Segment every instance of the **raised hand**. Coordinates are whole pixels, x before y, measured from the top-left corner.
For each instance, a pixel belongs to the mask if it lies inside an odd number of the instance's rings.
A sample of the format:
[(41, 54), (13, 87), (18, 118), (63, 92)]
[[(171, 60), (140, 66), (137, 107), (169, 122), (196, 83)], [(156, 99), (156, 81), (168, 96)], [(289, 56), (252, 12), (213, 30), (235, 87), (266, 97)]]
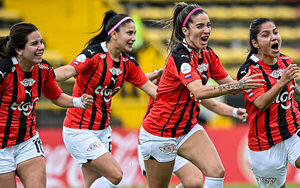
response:
[(81, 97), (82, 104), (86, 110), (87, 109), (93, 104), (93, 97), (92, 96), (87, 94), (83, 94)]

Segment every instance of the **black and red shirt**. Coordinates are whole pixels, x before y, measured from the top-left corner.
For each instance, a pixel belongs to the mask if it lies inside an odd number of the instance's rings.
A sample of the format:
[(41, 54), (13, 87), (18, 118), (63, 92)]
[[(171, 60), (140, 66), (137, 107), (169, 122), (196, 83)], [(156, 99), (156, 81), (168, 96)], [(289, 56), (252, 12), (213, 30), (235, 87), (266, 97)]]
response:
[(154, 101), (153, 107), (150, 112), (144, 120), (142, 126), (148, 132), (155, 135), (165, 137), (177, 137), (188, 133), (191, 128), (197, 123), (197, 117), (200, 110), (198, 101), (190, 92), (187, 88), (187, 84), (195, 80), (200, 79), (205, 86), (210, 76), (215, 80), (220, 80), (225, 78), (229, 75), (222, 66), (218, 57), (212, 49), (208, 47), (201, 51), (202, 55), (202, 58), (198, 58), (196, 54), (185, 45), (179, 44), (171, 53), (168, 58), (164, 69), (162, 78), (158, 86), (158, 92)]
[(94, 96), (94, 104), (88, 109), (74, 108), (68, 109), (66, 117), (64, 121), (64, 126), (71, 128), (81, 129), (100, 130), (104, 129), (110, 125), (111, 103), (112, 98), (121, 88), (124, 82), (127, 81), (138, 87), (143, 86), (148, 80), (141, 68), (133, 57), (125, 53), (120, 54), (119, 62), (113, 61), (107, 50), (105, 41), (104, 43), (90, 46), (83, 50), (70, 64), (70, 65), (74, 66), (77, 72), (75, 84), (73, 90), (73, 96), (78, 97), (85, 93)]
[(4, 58), (0, 63), (0, 144), (1, 144), (0, 148), (10, 147), (28, 140), (36, 134), (36, 115), (35, 110), (36, 103), (40, 98), (41, 94), (50, 99), (56, 99), (61, 95), (62, 91), (58, 86), (55, 78), (53, 69), (47, 61), (45, 60), (38, 64), (34, 65), (33, 70), (29, 72), (24, 72), (20, 67), (16, 58)]
[(278, 143), (291, 137), (296, 131), (300, 124), (300, 116), (297, 103), (294, 98), (294, 89), (296, 85), (295, 81), (292, 81), (284, 87), (280, 93), (269, 107), (265, 110), (260, 110), (252, 103), (256, 98), (265, 93), (273, 87), (281, 77), (283, 71), (293, 62), (291, 58), (282, 54), (278, 57), (276, 65), (268, 65), (253, 55), (242, 65), (237, 74), (237, 78), (241, 79), (250, 69), (252, 74), (262, 73), (262, 76), (256, 78), (266, 80), (266, 84), (258, 88), (249, 90), (243, 91), (243, 95), (245, 100), (245, 107), (249, 116), (248, 115), (250, 129), (248, 135), (248, 145), (251, 150), (258, 151), (266, 150)]

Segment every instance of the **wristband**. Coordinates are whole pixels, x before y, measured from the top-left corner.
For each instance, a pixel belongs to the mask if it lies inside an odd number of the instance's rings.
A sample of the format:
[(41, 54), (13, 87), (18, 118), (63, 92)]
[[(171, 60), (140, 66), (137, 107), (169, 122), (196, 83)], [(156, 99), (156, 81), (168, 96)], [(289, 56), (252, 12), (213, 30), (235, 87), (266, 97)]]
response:
[(234, 118), (238, 118), (238, 113), (237, 115), (238, 108), (234, 108), (232, 114), (232, 115)]
[(85, 110), (85, 108), (82, 103), (81, 97), (74, 97), (73, 100), (73, 104), (74, 108), (84, 108)]

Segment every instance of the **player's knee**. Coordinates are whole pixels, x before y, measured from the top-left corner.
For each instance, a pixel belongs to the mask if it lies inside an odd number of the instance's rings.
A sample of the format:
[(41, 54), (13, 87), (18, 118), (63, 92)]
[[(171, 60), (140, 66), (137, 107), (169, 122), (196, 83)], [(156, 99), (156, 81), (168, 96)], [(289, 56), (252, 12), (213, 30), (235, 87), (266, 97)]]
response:
[(111, 176), (112, 177), (106, 178), (109, 179), (111, 182), (112, 183), (116, 185), (117, 185), (121, 182), (123, 175), (123, 173), (121, 169), (118, 169), (118, 170), (114, 172)]
[(203, 172), (204, 175), (208, 177), (221, 178), (223, 178), (225, 175), (225, 170), (224, 168), (220, 166), (221, 167), (214, 167), (207, 169), (204, 171)]
[(203, 182), (201, 177), (201, 179), (197, 178), (193, 178), (193, 179), (187, 182), (182, 182), (184, 187), (185, 188), (203, 188)]

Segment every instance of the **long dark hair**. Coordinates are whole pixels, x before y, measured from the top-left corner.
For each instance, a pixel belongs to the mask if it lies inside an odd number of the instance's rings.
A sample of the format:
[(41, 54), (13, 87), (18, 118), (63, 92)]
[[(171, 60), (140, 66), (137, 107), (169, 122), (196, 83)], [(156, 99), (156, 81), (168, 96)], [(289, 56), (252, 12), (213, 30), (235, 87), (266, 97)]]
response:
[[(108, 35), (108, 32), (121, 20), (126, 17), (128, 17), (128, 15), (124, 14), (118, 14), (114, 11), (112, 10), (110, 10), (105, 13), (105, 17), (103, 19), (102, 24), (98, 31), (100, 31), (101, 32), (89, 40), (86, 44), (88, 46), (96, 44), (99, 44), (104, 41), (109, 41), (110, 39), (110, 35)], [(133, 20), (132, 19), (128, 19), (119, 25), (115, 30), (117, 32), (119, 32), (119, 27), (126, 24), (126, 23), (133, 22)]]
[(16, 49), (24, 49), (27, 42), (28, 42), (28, 38), (27, 36), (31, 33), (35, 31), (38, 31), (38, 28), (34, 25), (30, 23), (22, 22), (15, 24), (10, 28), (10, 34), (7, 36), (1, 36), (0, 39), (0, 60), (1, 60), (5, 57), (9, 57), (16, 56), (17, 54)]
[(195, 4), (187, 4), (183, 2), (179, 2), (181, 3), (176, 3), (174, 8), (173, 15), (171, 18), (160, 20), (159, 23), (164, 24), (164, 25), (172, 30), (172, 33), (170, 41), (168, 45), (168, 50), (172, 50), (177, 44), (182, 43), (185, 36), (183, 32), (182, 31), (183, 24), (190, 12), (197, 8), (201, 8), (192, 13), (192, 14), (188, 19), (185, 24), (185, 28), (189, 28), (189, 24), (191, 21), (191, 17), (203, 13), (207, 14), (199, 5)]
[(254, 40), (258, 41), (257, 40), (257, 36), (260, 31), (260, 27), (263, 23), (270, 22), (274, 23), (273, 21), (267, 18), (260, 18), (253, 20), (250, 25), (249, 32), (249, 37), (250, 51), (247, 57), (248, 60), (250, 58), (252, 54), (256, 54), (258, 53), (258, 49), (254, 47), (251, 41)]

